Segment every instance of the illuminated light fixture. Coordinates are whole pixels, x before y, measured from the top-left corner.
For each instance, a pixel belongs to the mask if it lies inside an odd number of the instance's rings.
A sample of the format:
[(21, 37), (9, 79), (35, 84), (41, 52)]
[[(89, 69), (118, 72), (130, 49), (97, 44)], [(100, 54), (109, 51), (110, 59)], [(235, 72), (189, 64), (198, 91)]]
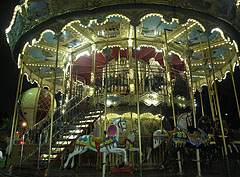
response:
[(134, 84), (130, 84), (130, 92), (133, 93), (135, 92), (135, 85)]
[(95, 73), (91, 72), (91, 83), (95, 82), (94, 81), (94, 74)]
[(184, 110), (187, 106), (187, 101), (185, 97), (178, 95), (177, 94), (175, 101), (180, 108), (184, 108)]
[[(107, 95), (107, 107), (113, 106), (117, 106), (123, 102), (123, 97), (119, 95), (115, 94), (109, 94), (111, 95)], [(105, 98), (101, 98), (100, 102), (103, 104), (105, 103)]]
[(134, 73), (133, 69), (129, 69), (129, 77), (130, 79), (134, 79)]
[(133, 45), (133, 41), (134, 40), (130, 39), (128, 41), (128, 47), (132, 47)]
[(94, 88), (92, 87), (90, 87), (89, 92), (90, 97), (91, 96), (94, 95)]
[(159, 93), (153, 92), (147, 92), (149, 93), (145, 93), (140, 99), (140, 101), (141, 101), (147, 105), (148, 106), (152, 106), (150, 105), (157, 106), (161, 103), (164, 102), (164, 96), (162, 95), (157, 94)]
[(24, 121), (22, 124), (22, 127), (26, 127), (27, 125), (26, 121), (25, 123)]
[(240, 0), (237, 0), (236, 4), (237, 8), (238, 8), (240, 4)]

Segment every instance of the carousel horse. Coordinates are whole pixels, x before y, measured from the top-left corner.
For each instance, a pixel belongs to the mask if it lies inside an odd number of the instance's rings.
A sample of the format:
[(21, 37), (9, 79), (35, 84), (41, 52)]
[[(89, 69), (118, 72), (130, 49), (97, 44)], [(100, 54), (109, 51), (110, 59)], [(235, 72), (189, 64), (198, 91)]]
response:
[(69, 155), (66, 162), (65, 163), (63, 168), (65, 169), (68, 165), (69, 161), (72, 159), (71, 168), (75, 167), (74, 166), (74, 159), (73, 157), (76, 155), (85, 153), (87, 150), (91, 150), (97, 152), (103, 152), (107, 155), (110, 153), (115, 153), (119, 155), (123, 155), (123, 157), (124, 161), (122, 165), (126, 165), (128, 163), (127, 160), (126, 150), (123, 148), (119, 148), (119, 136), (120, 130), (124, 133), (126, 130), (126, 122), (125, 118), (119, 117), (118, 118), (114, 118), (111, 122), (108, 128), (107, 133), (104, 139), (97, 139), (96, 137), (89, 135), (80, 136), (76, 142), (74, 151), (71, 153)]
[(171, 155), (184, 148), (185, 146), (197, 148), (200, 148), (209, 144), (210, 140), (208, 136), (203, 130), (199, 128), (195, 130), (193, 134), (188, 133), (188, 126), (191, 126), (192, 122), (192, 120), (191, 113), (184, 113), (179, 116), (179, 117), (177, 121), (177, 126), (174, 130), (170, 131), (168, 131), (164, 129), (160, 130), (156, 130), (153, 134), (153, 148), (155, 149), (161, 145), (164, 141), (166, 144), (166, 156), (163, 164), (161, 167), (162, 169), (166, 167), (168, 164), (171, 157)]
[(125, 146), (124, 148), (129, 151), (131, 152), (135, 151), (139, 151), (139, 148), (135, 148), (134, 145), (135, 139), (138, 134), (138, 129), (133, 129), (132, 131), (131, 129), (125, 140)]

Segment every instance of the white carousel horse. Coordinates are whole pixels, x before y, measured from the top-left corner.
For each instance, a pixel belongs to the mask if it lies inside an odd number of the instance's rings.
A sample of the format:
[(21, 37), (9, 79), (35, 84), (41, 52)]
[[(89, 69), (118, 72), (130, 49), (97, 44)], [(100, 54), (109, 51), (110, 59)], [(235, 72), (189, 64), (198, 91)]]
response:
[(119, 155), (123, 155), (124, 160), (124, 164), (127, 164), (127, 159), (126, 150), (123, 148), (119, 148), (119, 134), (120, 130), (124, 133), (126, 130), (126, 122), (125, 118), (119, 117), (112, 120), (108, 128), (108, 130), (105, 138), (102, 142), (98, 142), (93, 140), (95, 137), (88, 135), (80, 136), (76, 142), (74, 151), (71, 153), (69, 155), (66, 162), (65, 163), (63, 168), (65, 169), (68, 165), (69, 161), (72, 159), (71, 168), (73, 168), (74, 164), (74, 158), (72, 158), (76, 155), (85, 153), (87, 150), (91, 150), (97, 152), (107, 152), (103, 154), (109, 155), (107, 154), (111, 153), (115, 153)]

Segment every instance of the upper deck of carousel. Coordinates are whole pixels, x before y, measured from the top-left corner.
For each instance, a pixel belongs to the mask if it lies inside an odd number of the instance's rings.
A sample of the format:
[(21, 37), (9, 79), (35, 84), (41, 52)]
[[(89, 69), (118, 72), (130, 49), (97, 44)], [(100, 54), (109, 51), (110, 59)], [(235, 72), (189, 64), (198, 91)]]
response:
[[(191, 64), (193, 75), (194, 88), (205, 83), (205, 71), (212, 71), (207, 38), (209, 39), (214, 70), (217, 78), (222, 79), (227, 71), (239, 60), (239, 52), (238, 48), (239, 40), (239, 24), (235, 22), (239, 17), (239, 2), (231, 1), (202, 0), (196, 1), (187, 0), (175, 1), (145, 1), (139, 0), (131, 1), (127, 0), (115, 1), (97, 1), (41, 0), (23, 0), (15, 9), (10, 25), (6, 30), (8, 41), (14, 57), (17, 61), (19, 66), (24, 66), (24, 72), (28, 75), (30, 80), (39, 82), (44, 86), (51, 86), (51, 68), (55, 64), (57, 49), (57, 44), (59, 40), (57, 80), (57, 90), (62, 90), (62, 80), (65, 72), (72, 62), (74, 67), (72, 67), (74, 75), (80, 78), (84, 78), (86, 84), (90, 83), (93, 59), (95, 55), (95, 67), (102, 69), (107, 61), (102, 52), (107, 46), (112, 49), (112, 53), (108, 60), (128, 59), (135, 56), (134, 51), (128, 52), (135, 49), (134, 36), (134, 26), (136, 26), (136, 36), (138, 53), (137, 59), (150, 65), (150, 59), (153, 58), (163, 66), (163, 56), (168, 55), (173, 56), (169, 66), (174, 70), (181, 72), (186, 71), (186, 49), (193, 49)], [(163, 35), (166, 30), (167, 38)], [(224, 4), (228, 7), (223, 10)]]

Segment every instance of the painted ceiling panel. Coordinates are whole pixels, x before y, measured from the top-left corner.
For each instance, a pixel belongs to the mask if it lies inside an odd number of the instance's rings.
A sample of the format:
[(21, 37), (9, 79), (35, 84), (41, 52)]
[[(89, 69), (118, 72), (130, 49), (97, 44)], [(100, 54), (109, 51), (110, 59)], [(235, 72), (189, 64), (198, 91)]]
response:
[(144, 19), (142, 23), (143, 27), (142, 28), (142, 34), (145, 36), (149, 37), (153, 37), (162, 36), (163, 32), (164, 34), (164, 29), (172, 29), (178, 25), (179, 24), (175, 21), (170, 24), (165, 23), (161, 18), (162, 17), (156, 16), (152, 16)]
[(65, 44), (64, 46), (68, 48), (75, 48), (80, 46), (81, 44), (81, 42), (79, 40), (75, 39)]
[(43, 37), (46, 42), (52, 44), (57, 44), (57, 40), (55, 39), (54, 38), (54, 34), (51, 32), (47, 32), (45, 33), (44, 33)]
[[(196, 44), (200, 44), (199, 36), (199, 32), (197, 31), (200, 29), (195, 29), (191, 31), (188, 36), (189, 44), (190, 46)], [(209, 36), (209, 40), (211, 41), (215, 39), (218, 33), (219, 32), (215, 31)], [(203, 43), (206, 42), (207, 42), (207, 38), (205, 33), (201, 33), (200, 32), (201, 40)], [(179, 41), (177, 42), (184, 45), (186, 45), (186, 37), (184, 37)]]
[(37, 60), (42, 61), (48, 60), (47, 59), (45, 55), (44, 57), (42, 50), (38, 49), (37, 50), (33, 50), (29, 52), (29, 55)]
[(212, 57), (214, 58), (218, 58), (226, 54), (227, 52), (227, 50), (223, 48), (219, 48), (217, 49), (213, 49), (212, 52)]
[(97, 36), (102, 37), (107, 37), (107, 30), (109, 27), (109, 37), (114, 37), (120, 34), (120, 28), (121, 18), (117, 17), (111, 17), (107, 20), (109, 21), (108, 26), (106, 24), (102, 25), (97, 24), (94, 20), (89, 28), (94, 31), (97, 35)]

